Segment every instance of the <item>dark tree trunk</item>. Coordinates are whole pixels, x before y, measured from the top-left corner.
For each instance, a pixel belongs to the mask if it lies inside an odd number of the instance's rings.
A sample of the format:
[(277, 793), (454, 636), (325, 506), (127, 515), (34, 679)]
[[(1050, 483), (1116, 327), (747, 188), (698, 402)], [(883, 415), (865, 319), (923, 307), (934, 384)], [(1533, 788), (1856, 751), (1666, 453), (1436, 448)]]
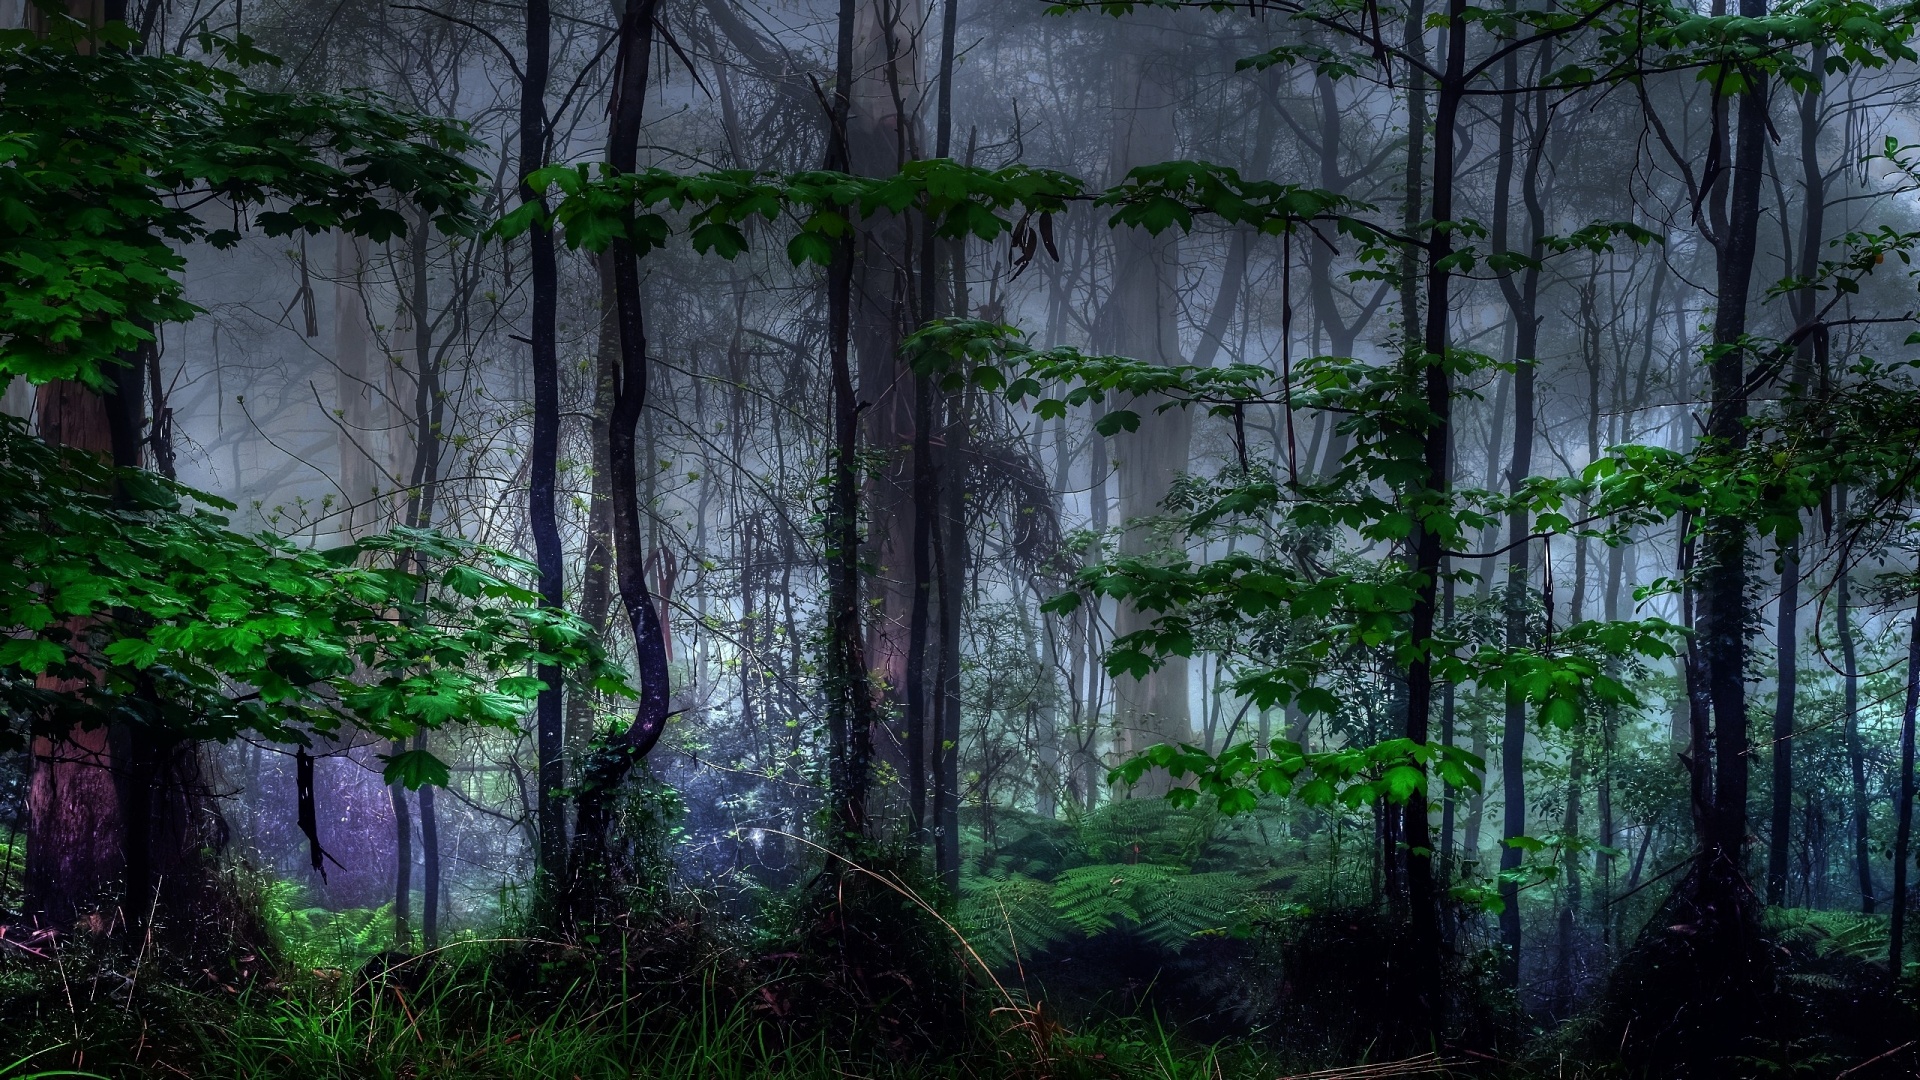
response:
[[(1733, 877), (1743, 877), (1750, 752), (1746, 698), (1747, 533), (1744, 524), (1730, 517), (1706, 521), (1702, 541), (1704, 562), (1699, 590), (1703, 613), (1702, 658), (1714, 728), (1714, 819), (1707, 841), (1707, 857), (1726, 860)], [(1740, 96), (1725, 230), (1716, 248), (1717, 293), (1714, 338), (1717, 354), (1710, 363), (1712, 405), (1707, 434), (1734, 450), (1746, 446), (1747, 395), (1745, 354), (1739, 343), (1745, 334), (1756, 248), (1764, 148), (1767, 135), (1767, 85), (1763, 73), (1749, 72), (1750, 88)], [(1765, 0), (1741, 0), (1741, 14), (1754, 19), (1765, 15)], [(1707, 753), (1707, 747), (1695, 746), (1695, 754)]]
[[(647, 583), (638, 472), (637, 433), (648, 390), (648, 358), (638, 259), (627, 242), (615, 242), (611, 254), (619, 356), (607, 434), (612, 537), (616, 582), (636, 647), (641, 695), (634, 720), (621, 736), (588, 756), (579, 783), (571, 875), (578, 916), (596, 895), (596, 881), (603, 868), (612, 794), (634, 765), (656, 746), (669, 715), (669, 663), (664, 629)], [(635, 172), (658, 0), (635, 0), (621, 14), (607, 159), (620, 172)]]
[(960, 659), (969, 547), (965, 519), (964, 470), (967, 436), (967, 403), (964, 391), (950, 399), (942, 467), (942, 511), (935, 549), (940, 629), (938, 738), (936, 742), (937, 872), (950, 891), (957, 894), (960, 874), (959, 789), (958, 760), (962, 709)]
[[(436, 807), (436, 789), (430, 784), (421, 787), (418, 793), (422, 855), (422, 899), (421, 922), (422, 942), (430, 950), (439, 944), (439, 924), (442, 864)], [(414, 738), (414, 750), (424, 752), (428, 749), (428, 734), (420, 731)]]
[[(1499, 283), (1514, 326), (1513, 441), (1507, 476), (1507, 490), (1516, 492), (1532, 471), (1539, 319), (1540, 261), (1545, 227), (1540, 173), (1545, 154), (1547, 124), (1551, 114), (1544, 91), (1521, 97), (1517, 53), (1505, 59), (1503, 77), (1509, 92), (1502, 98), (1497, 149), (1493, 246), (1496, 251), (1508, 251), (1517, 123), (1522, 102), (1534, 104), (1522, 189), (1527, 218), (1525, 240), (1531, 264), (1517, 282), (1505, 275)], [(1506, 694), (1501, 746), (1503, 817), (1499, 869), (1505, 873), (1519, 870), (1524, 850), (1509, 842), (1527, 833), (1524, 760), (1527, 728), (1526, 701), (1511, 688)], [(1516, 509), (1508, 518), (1507, 580), (1504, 596), (1506, 646), (1523, 647), (1529, 641), (1530, 518), (1524, 509)], [(1508, 880), (1499, 887), (1503, 904), (1499, 917), (1503, 980), (1510, 989), (1519, 987), (1522, 944), (1521, 904), (1518, 885)]]
[[(528, 233), (531, 309), (528, 335), (531, 354), (532, 414), (529, 453), (529, 524), (534, 546), (538, 593), (542, 606), (556, 610), (563, 606), (563, 555), (557, 521), (556, 494), (560, 416), (557, 329), (557, 265), (554, 233), (545, 225), (537, 225)], [(536, 673), (545, 685), (536, 701), (537, 790), (536, 794), (537, 862), (545, 888), (560, 869), (567, 837), (559, 793), (564, 784), (564, 690), (558, 667), (543, 664)], [(543, 194), (526, 183), (526, 178), (547, 163), (548, 119), (545, 97), (549, 81), (551, 16), (548, 0), (528, 0), (525, 17), (525, 63), (519, 101), (518, 162), (523, 198), (543, 202)]]
[(1900, 736), (1900, 760), (1896, 810), (1896, 835), (1893, 853), (1893, 875), (1889, 935), (1889, 966), (1891, 978), (1898, 980), (1904, 972), (1905, 940), (1913, 809), (1915, 794), (1916, 712), (1920, 710), (1920, 605), (1916, 605), (1915, 623), (1911, 627), (1904, 703)]
[[(1425, 327), (1421, 363), (1427, 420), (1422, 429), (1424, 472), (1413, 496), (1440, 505), (1450, 498), (1451, 421), (1453, 389), (1446, 357), (1450, 344), (1452, 231), (1436, 228), (1427, 240)], [(1434, 882), (1427, 794), (1424, 785), (1410, 796), (1402, 808), (1397, 840), (1404, 845), (1404, 870), (1409, 918), (1409, 955), (1404, 992), (1412, 1027), (1430, 1031), (1440, 1016), (1442, 942), (1439, 921), (1439, 899)], [(1410, 639), (1423, 650), (1407, 670), (1404, 737), (1418, 745), (1429, 742), (1433, 684), (1432, 658), (1424, 652), (1433, 640), (1442, 563), (1442, 536), (1417, 517), (1410, 544), (1418, 580), (1411, 615)], [(1464, 99), (1467, 0), (1448, 0), (1447, 59), (1436, 97), (1430, 219), (1450, 222), (1454, 213), (1455, 155), (1460, 107)]]
[[(1856, 637), (1853, 624), (1850, 571), (1844, 551), (1835, 570), (1835, 598), (1837, 631), (1842, 657), (1843, 707), (1843, 727), (1851, 790), (1850, 808), (1855, 874), (1860, 894), (1861, 911), (1868, 914), (1875, 913), (1877, 900), (1873, 881), (1870, 840), (1868, 796), (1865, 773), (1866, 754), (1859, 723), (1859, 681)], [(1837, 517), (1844, 523), (1848, 499), (1844, 485), (1835, 496)]]
[[(413, 828), (406, 788), (398, 782), (388, 785), (395, 832), (395, 884), (393, 914), (395, 949), (406, 950), (412, 943), (411, 921), (413, 851), (412, 834)], [(397, 756), (407, 750), (405, 741), (395, 740), (390, 745), (390, 753)]]
[[(1785, 905), (1791, 833), (1797, 685), (1798, 612), (1801, 585), (1800, 544), (1797, 537), (1785, 544), (1780, 554), (1780, 594), (1776, 620), (1777, 648), (1777, 697), (1772, 729), (1771, 823), (1766, 886), (1768, 904)], [(1818, 153), (1820, 87), (1815, 83), (1802, 92), (1799, 105), (1800, 156), (1802, 168), (1802, 210), (1798, 274), (1807, 284), (1790, 297), (1790, 309), (1797, 325), (1812, 320), (1817, 296), (1814, 283), (1823, 246), (1826, 181)], [(1788, 394), (1799, 394), (1808, 383), (1816, 335), (1808, 335), (1797, 347)], [(1816, 45), (1813, 62), (1818, 67), (1826, 49)]]
[[(81, 917), (114, 903), (113, 893), (126, 874), (126, 826), (120, 787), (114, 780), (119, 761), (107, 727), (75, 728), (58, 738), (35, 738), (27, 794), (27, 820), (24, 883), (27, 911), (64, 930)], [(110, 433), (112, 400), (78, 383), (62, 381), (40, 386), (36, 403), (39, 436), (51, 444), (111, 457), (117, 445)], [(82, 687), (77, 682), (41, 677), (39, 688), (69, 693)]]
[[(850, 235), (839, 242), (828, 270), (829, 341), (833, 431), (832, 474), (825, 517), (828, 580), (826, 665), (827, 713), (831, 759), (830, 808), (837, 846), (857, 845), (867, 837), (867, 802), (874, 707), (865, 663), (860, 595), (859, 493), (857, 469), (860, 412), (849, 357), (854, 267), (853, 239)], [(851, 85), (854, 0), (841, 0), (838, 28), (836, 78), (827, 166), (845, 172), (851, 165), (847, 126)]]
[[(909, 649), (906, 692), (910, 831), (917, 843), (923, 843), (928, 833), (929, 788), (935, 766), (928, 750), (941, 741), (928, 737), (939, 713), (926, 673), (934, 594), (933, 535), (939, 510), (938, 472), (932, 444), (937, 392), (931, 377), (915, 374), (912, 452), (911, 607), (909, 615)], [(952, 87), (958, 0), (947, 0), (943, 5), (941, 51), (938, 84), (935, 157), (946, 158), (951, 153)], [(920, 318), (929, 321), (946, 314), (948, 293), (941, 289), (941, 246), (929, 220), (923, 223), (920, 274)]]

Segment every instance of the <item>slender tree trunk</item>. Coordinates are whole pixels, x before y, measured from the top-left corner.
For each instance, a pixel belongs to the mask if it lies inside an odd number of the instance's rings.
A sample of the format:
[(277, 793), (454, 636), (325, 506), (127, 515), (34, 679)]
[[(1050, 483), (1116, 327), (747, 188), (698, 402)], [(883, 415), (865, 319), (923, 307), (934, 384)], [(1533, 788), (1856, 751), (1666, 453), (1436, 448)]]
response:
[(334, 357), (338, 431), (336, 437), (340, 467), (338, 482), (343, 498), (341, 533), (353, 540), (375, 519), (376, 472), (373, 451), (375, 386), (369, 358), (369, 331), (362, 282), (366, 261), (366, 242), (341, 231), (336, 238), (334, 297)]
[[(937, 390), (930, 377), (917, 374), (912, 378), (915, 390), (912, 454), (912, 600), (909, 615), (909, 650), (906, 681), (909, 775), (909, 825), (917, 843), (927, 835), (930, 784), (936, 765), (928, 750), (941, 740), (928, 737), (939, 713), (934, 692), (926, 677), (934, 588), (933, 535), (939, 510), (938, 470), (932, 446)], [(945, 159), (950, 154), (953, 67), (957, 26), (957, 0), (946, 0), (943, 9), (934, 156)], [(921, 262), (920, 318), (927, 321), (945, 315), (947, 291), (940, 289), (940, 243), (929, 220), (923, 223)]]
[[(1424, 472), (1411, 497), (1431, 503), (1436, 511), (1451, 499), (1450, 447), (1453, 388), (1446, 357), (1450, 347), (1452, 230), (1436, 228), (1427, 239), (1425, 329), (1420, 363), (1428, 421), (1422, 426)], [(1440, 1018), (1441, 941), (1438, 897), (1434, 882), (1427, 794), (1424, 785), (1410, 795), (1401, 811), (1398, 841), (1404, 845), (1404, 871), (1410, 920), (1407, 1001), (1415, 1026), (1428, 1029)], [(1407, 671), (1404, 737), (1417, 745), (1429, 742), (1434, 663), (1426, 651), (1434, 637), (1442, 559), (1442, 537), (1416, 512), (1410, 543), (1417, 580), (1409, 637), (1420, 649)], [(1450, 222), (1454, 214), (1455, 158), (1460, 107), (1464, 99), (1467, 22), (1467, 0), (1448, 0), (1447, 59), (1436, 97), (1430, 218)]]
[[(1797, 537), (1784, 545), (1780, 553), (1780, 593), (1776, 619), (1777, 649), (1777, 697), (1772, 729), (1771, 823), (1766, 887), (1768, 904), (1781, 906), (1787, 902), (1787, 880), (1791, 833), (1798, 663), (1798, 614), (1801, 580), (1800, 543)], [(1799, 103), (1800, 162), (1802, 167), (1802, 208), (1798, 274), (1807, 284), (1792, 295), (1790, 305), (1796, 324), (1812, 319), (1817, 296), (1815, 282), (1823, 242), (1826, 181), (1818, 149), (1820, 85), (1816, 82), (1802, 92)], [(1788, 394), (1801, 393), (1810, 377), (1814, 340), (1811, 334), (1797, 346)], [(1825, 43), (1816, 45), (1811, 62), (1818, 68), (1824, 60)]]
[[(1526, 235), (1527, 254), (1533, 262), (1517, 282), (1503, 276), (1499, 283), (1514, 325), (1513, 442), (1507, 476), (1507, 489), (1514, 493), (1531, 474), (1535, 423), (1535, 391), (1538, 344), (1541, 241), (1546, 227), (1539, 180), (1550, 115), (1544, 91), (1522, 98), (1517, 53), (1505, 59), (1503, 79), (1509, 91), (1502, 99), (1497, 147), (1493, 249), (1507, 251), (1519, 109), (1524, 102), (1535, 105), (1521, 189), (1527, 216)], [(1501, 748), (1503, 818), (1499, 870), (1509, 873), (1519, 870), (1524, 852), (1511, 841), (1526, 834), (1527, 824), (1524, 762), (1527, 727), (1525, 700), (1511, 688), (1506, 693)], [(1505, 592), (1505, 636), (1509, 649), (1529, 644), (1530, 517), (1518, 507), (1508, 517), (1507, 582)], [(1502, 978), (1510, 988), (1519, 988), (1522, 942), (1521, 900), (1517, 884), (1508, 880), (1501, 885), (1500, 939), (1503, 951)]]
[[(1871, 860), (1868, 796), (1865, 775), (1865, 750), (1859, 724), (1859, 681), (1856, 637), (1853, 626), (1850, 573), (1843, 554), (1835, 571), (1836, 620), (1842, 660), (1844, 734), (1851, 786), (1850, 808), (1855, 871), (1862, 912), (1870, 914), (1877, 910)], [(1845, 520), (1848, 493), (1844, 486), (1836, 494), (1836, 513), (1840, 520)]]
[(1896, 813), (1897, 822), (1893, 858), (1893, 878), (1889, 932), (1889, 966), (1891, 978), (1898, 980), (1904, 972), (1908, 880), (1915, 792), (1916, 712), (1920, 710), (1920, 606), (1918, 604), (1910, 636), (1904, 704), (1900, 736), (1900, 759)]
[[(1113, 230), (1114, 284), (1100, 318), (1097, 348), (1160, 364), (1182, 362), (1178, 326), (1179, 247), (1171, 231), (1155, 235), (1135, 228)], [(1138, 42), (1123, 42), (1112, 68), (1111, 106), (1114, 128), (1108, 170), (1110, 183), (1118, 183), (1135, 167), (1175, 157), (1176, 65), (1172, 58)], [(1139, 429), (1116, 439), (1123, 555), (1146, 556), (1162, 545), (1148, 520), (1160, 514), (1175, 477), (1187, 469), (1191, 437), (1191, 415), (1179, 407), (1158, 413), (1150, 401), (1134, 406), (1141, 415)], [(1122, 752), (1136, 752), (1158, 743), (1190, 741), (1189, 662), (1177, 656), (1143, 677), (1115, 679), (1117, 735)], [(1159, 616), (1120, 601), (1114, 633), (1123, 635), (1149, 628)], [(1158, 797), (1166, 792), (1171, 777), (1157, 769), (1130, 790), (1134, 797)], [(1159, 19), (1153, 25), (1164, 30), (1167, 21)]]
[[(412, 941), (411, 921), (413, 852), (412, 834), (413, 826), (405, 787), (397, 782), (388, 786), (395, 831), (395, 883), (393, 915), (395, 948), (403, 950), (410, 948)], [(396, 756), (407, 750), (404, 740), (393, 740), (389, 751)]]
[[(1746, 699), (1747, 534), (1744, 524), (1730, 517), (1708, 520), (1702, 540), (1704, 564), (1700, 587), (1703, 617), (1702, 657), (1714, 727), (1714, 820), (1707, 846), (1709, 858), (1725, 860), (1723, 871), (1733, 880), (1743, 876), (1750, 752)], [(1747, 445), (1746, 355), (1740, 344), (1745, 332), (1756, 249), (1764, 148), (1767, 136), (1767, 83), (1764, 73), (1748, 72), (1749, 87), (1739, 100), (1726, 228), (1716, 249), (1717, 294), (1713, 340), (1718, 351), (1710, 365), (1712, 404), (1707, 433), (1735, 451)], [(1741, 14), (1752, 19), (1765, 16), (1765, 0), (1741, 0)], [(1696, 744), (1693, 752), (1704, 755), (1708, 748)]]
[[(604, 638), (608, 631), (613, 589), (612, 466), (610, 456), (610, 431), (615, 392), (619, 377), (620, 349), (617, 290), (611, 252), (596, 261), (601, 287), (601, 316), (595, 360), (595, 385), (589, 431), (592, 463), (579, 606), (579, 616)], [(565, 747), (568, 759), (577, 760), (586, 753), (593, 736), (596, 720), (594, 695), (585, 692), (572, 695), (568, 701)]]
[[(438, 946), (442, 863), (436, 808), (436, 788), (430, 784), (421, 787), (418, 793), (422, 855), (422, 899), (421, 926), (423, 945), (430, 950)], [(427, 750), (428, 736), (425, 731), (415, 734), (414, 749), (423, 753)]]
[[(640, 421), (647, 400), (649, 367), (638, 258), (623, 240), (611, 248), (619, 355), (607, 432), (611, 522), (616, 583), (635, 644), (641, 692), (634, 719), (622, 735), (588, 757), (579, 779), (571, 871), (576, 917), (592, 899), (604, 858), (612, 795), (630, 770), (654, 748), (663, 732), (669, 713), (669, 667), (666, 636), (647, 580), (637, 446)], [(636, 172), (639, 138), (658, 0), (631, 0), (621, 14), (608, 148), (609, 164), (619, 172)]]
[(962, 720), (961, 643), (969, 554), (963, 482), (967, 439), (967, 396), (964, 390), (950, 399), (945, 438), (946, 450), (942, 457), (942, 509), (935, 553), (940, 620), (938, 677), (940, 686), (939, 735), (936, 746), (937, 828), (936, 870), (951, 894), (958, 894), (962, 851), (959, 824), (959, 746)]
[[(848, 355), (855, 255), (851, 235), (840, 242), (828, 268), (828, 331), (833, 433), (832, 473), (825, 518), (828, 581), (826, 678), (828, 699), (827, 710), (831, 760), (830, 807), (836, 846), (845, 847), (863, 842), (867, 835), (867, 803), (873, 706), (862, 642), (863, 624), (860, 598), (859, 501), (857, 466), (860, 409)], [(841, 0), (833, 120), (827, 163), (830, 169), (847, 170), (851, 165), (847, 131), (852, 72), (854, 0)]]
[[(557, 325), (558, 274), (554, 233), (542, 224), (529, 230), (529, 260), (532, 414), (529, 453), (529, 516), (541, 606), (557, 610), (563, 606), (564, 572), (556, 504), (560, 412)], [(543, 664), (535, 673), (545, 685), (537, 698), (535, 712), (537, 771), (536, 785), (537, 863), (544, 887), (560, 869), (567, 835), (558, 793), (565, 783), (563, 685), (558, 667)], [(525, 65), (520, 89), (518, 166), (523, 198), (543, 202), (543, 193), (527, 185), (526, 178), (547, 163), (548, 117), (545, 97), (549, 82), (551, 17), (548, 0), (527, 0), (525, 16)]]

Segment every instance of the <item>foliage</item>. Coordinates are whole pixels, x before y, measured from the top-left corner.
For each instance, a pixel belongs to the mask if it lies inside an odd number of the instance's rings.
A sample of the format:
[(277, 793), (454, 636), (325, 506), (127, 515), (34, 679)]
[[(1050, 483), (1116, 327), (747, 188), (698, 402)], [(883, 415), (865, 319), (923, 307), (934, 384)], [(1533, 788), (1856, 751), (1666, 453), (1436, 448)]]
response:
[(392, 943), (393, 905), (337, 911), (308, 903), (305, 889), (293, 882), (276, 880), (268, 882), (260, 895), (263, 923), (285, 966), (294, 972), (317, 969), (356, 969), (370, 956), (389, 947)]
[[(514, 727), (543, 684), (527, 672), (545, 664), (576, 670), (603, 692), (623, 693), (625, 684), (584, 622), (566, 613), (542, 610), (530, 585), (531, 567), (507, 554), (430, 531), (401, 530), (330, 549), (303, 549), (275, 536), (236, 534), (214, 510), (230, 508), (220, 500), (142, 471), (111, 469), (89, 454), (58, 450), (28, 436), (17, 418), (0, 421), (0, 609), (0, 696), (10, 720), (0, 738), (15, 748), (33, 736), (115, 721), (143, 724), (168, 739), (229, 739), (246, 732), (301, 745), (350, 724), (388, 740), (454, 723)], [(447, 767), (421, 750), (389, 759), (389, 780), (444, 784)]]
[(992, 966), (1007, 967), (1068, 942), (1106, 937), (1123, 938), (1153, 950), (1176, 954), (1204, 935), (1245, 935), (1254, 926), (1287, 916), (1294, 908), (1269, 889), (1277, 875), (1259, 864), (1196, 870), (1225, 840), (1215, 813), (1156, 800), (1120, 800), (1062, 822), (1051, 822), (1014, 811), (998, 810), (995, 841), (980, 850), (964, 879), (956, 919), (972, 948)]
[[(1542, 723), (1566, 731), (1593, 705), (1631, 705), (1634, 695), (1609, 669), (1614, 662), (1673, 656), (1681, 628), (1659, 619), (1578, 623), (1531, 645), (1491, 640), (1468, 652), (1457, 639), (1412, 640), (1410, 616), (1428, 581), (1401, 553), (1362, 573), (1334, 573), (1292, 549), (1254, 548), (1198, 559), (1182, 551), (1113, 556), (1078, 571), (1078, 591), (1049, 602), (1048, 609), (1064, 615), (1079, 605), (1082, 594), (1119, 600), (1155, 616), (1151, 627), (1116, 638), (1105, 659), (1109, 672), (1140, 677), (1168, 659), (1192, 656), (1201, 637), (1243, 638), (1274, 617), (1311, 621), (1319, 631), (1283, 658), (1247, 658), (1231, 687), (1261, 708), (1290, 703), (1311, 715), (1335, 716), (1349, 706), (1325, 677), (1335, 656), (1383, 648), (1403, 667), (1425, 657), (1437, 679), (1459, 686), (1514, 690), (1538, 708)], [(1030, 348), (1013, 328), (971, 319), (932, 324), (908, 339), (906, 347), (924, 369), (1002, 393), (1012, 402), (1041, 397), (1047, 382), (1070, 386), (1063, 404), (1112, 396), (1158, 399), (1160, 409), (1200, 405), (1227, 417), (1254, 401), (1332, 409), (1354, 444), (1335, 476), (1310, 481), (1244, 469), (1189, 487), (1178, 523), (1184, 536), (1200, 541), (1232, 535), (1243, 521), (1279, 517), (1299, 531), (1350, 529), (1365, 540), (1402, 545), (1418, 527), (1453, 549), (1515, 507), (1526, 509), (1543, 534), (1578, 531), (1563, 512), (1581, 484), (1542, 478), (1529, 480), (1514, 498), (1473, 490), (1426, 491), (1422, 435), (1432, 422), (1421, 384), (1408, 365), (1371, 366), (1340, 358), (1315, 358), (1289, 373), (1247, 365), (1201, 369)], [(1257, 792), (1297, 794), (1310, 803), (1402, 801), (1425, 788), (1430, 767), (1448, 785), (1476, 787), (1484, 763), (1459, 748), (1394, 741), (1314, 753), (1278, 739), (1263, 758), (1247, 743), (1213, 754), (1194, 747), (1157, 746), (1119, 768), (1114, 777), (1132, 782), (1154, 767), (1197, 778), (1194, 788), (1174, 787), (1168, 797), (1187, 802), (1204, 792), (1230, 812), (1251, 809)], [(1481, 359), (1463, 353), (1449, 358), (1458, 375), (1475, 370)], [(1122, 409), (1116, 431), (1139, 420)]]
[[(233, 71), (181, 56), (131, 51), (132, 33), (122, 24), (93, 29), (55, 12), (46, 36), (19, 29), (0, 32), (0, 293), (0, 378), (76, 379), (104, 387), (111, 364), (153, 339), (153, 326), (192, 318), (197, 309), (184, 298), (182, 245), (201, 241), (230, 248), (241, 236), (199, 209), (210, 202), (231, 206), (236, 224), (244, 207), (259, 207), (253, 224), (269, 236), (338, 229), (380, 241), (403, 233), (407, 224), (392, 197), (411, 201), (447, 232), (473, 233), (479, 224), (471, 201), (479, 173), (458, 155), (474, 145), (461, 125), (402, 112), (374, 95), (298, 95), (258, 90)], [(201, 46), (239, 67), (278, 63), (242, 38), (230, 42), (207, 36)]]

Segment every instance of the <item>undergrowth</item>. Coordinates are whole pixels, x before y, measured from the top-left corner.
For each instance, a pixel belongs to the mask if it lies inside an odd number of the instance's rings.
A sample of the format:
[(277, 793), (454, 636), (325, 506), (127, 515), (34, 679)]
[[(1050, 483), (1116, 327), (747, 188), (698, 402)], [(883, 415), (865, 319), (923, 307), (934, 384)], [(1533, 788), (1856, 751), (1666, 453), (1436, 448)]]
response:
[(117, 996), (49, 970), (9, 970), (12, 1013), (0, 1034), (4, 1080), (62, 1076), (126, 1078), (186, 1077), (243, 1080), (595, 1080), (641, 1076), (666, 1080), (798, 1080), (1004, 1077), (1061, 1080), (1198, 1080), (1279, 1075), (1277, 1068), (1251, 1049), (1188, 1044), (1149, 1019), (1068, 1032), (1038, 1010), (972, 1009), (973, 1036), (958, 1049), (933, 1057), (891, 1058), (882, 1048), (851, 1044), (824, 1031), (807, 1034), (776, 1022), (758, 995), (728, 1001), (725, 991), (711, 987), (690, 1005), (655, 986), (634, 986), (623, 996), (586, 983), (572, 984), (536, 1008), (513, 991), (500, 971), (483, 965), (441, 966), (417, 980), (399, 970), (365, 982), (309, 977), (287, 987), (245, 989), (223, 996), (176, 985), (158, 985)]

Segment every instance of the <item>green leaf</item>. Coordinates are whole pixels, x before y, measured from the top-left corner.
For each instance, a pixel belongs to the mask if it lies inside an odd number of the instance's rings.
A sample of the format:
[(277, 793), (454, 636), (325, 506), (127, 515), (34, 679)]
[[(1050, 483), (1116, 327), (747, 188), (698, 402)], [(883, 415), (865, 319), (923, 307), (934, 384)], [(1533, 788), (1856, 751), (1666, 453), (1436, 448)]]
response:
[(397, 783), (404, 785), (408, 790), (417, 790), (425, 785), (444, 787), (449, 784), (451, 775), (449, 766), (427, 750), (411, 749), (392, 755), (378, 755), (384, 763), (383, 782), (390, 785)]

